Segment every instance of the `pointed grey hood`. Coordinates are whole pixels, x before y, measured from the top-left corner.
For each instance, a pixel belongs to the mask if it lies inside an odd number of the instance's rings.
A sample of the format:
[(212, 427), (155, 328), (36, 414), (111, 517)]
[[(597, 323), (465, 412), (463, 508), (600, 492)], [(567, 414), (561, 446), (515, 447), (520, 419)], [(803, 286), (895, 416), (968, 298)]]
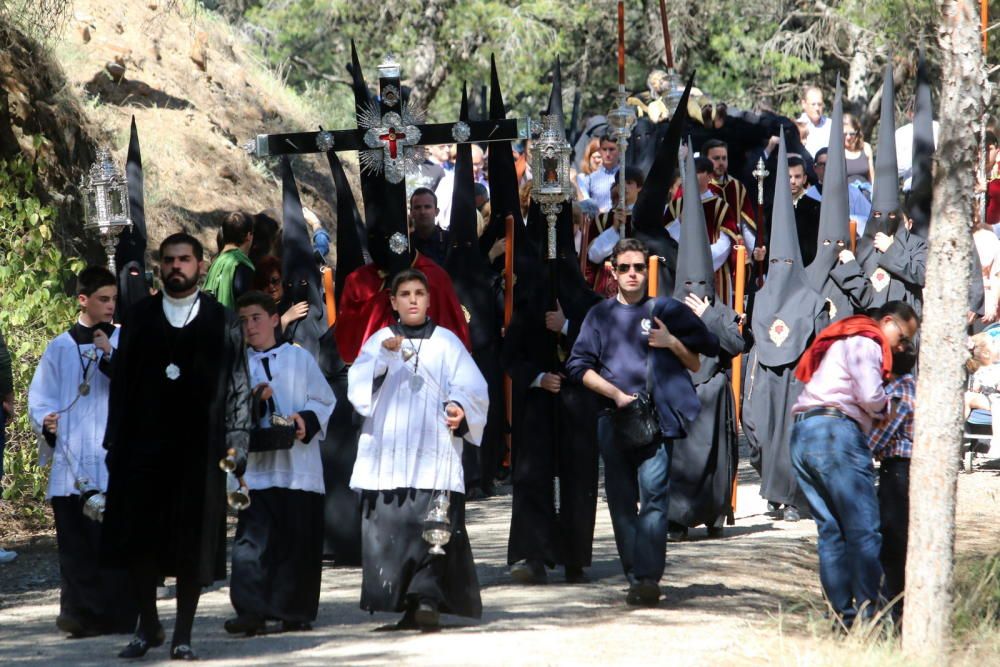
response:
[(684, 173), (682, 217), (674, 293), (675, 298), (682, 300), (691, 292), (701, 299), (707, 297), (714, 300), (715, 290), (713, 264), (704, 211), (701, 201), (693, 157), (693, 149), (689, 138)]

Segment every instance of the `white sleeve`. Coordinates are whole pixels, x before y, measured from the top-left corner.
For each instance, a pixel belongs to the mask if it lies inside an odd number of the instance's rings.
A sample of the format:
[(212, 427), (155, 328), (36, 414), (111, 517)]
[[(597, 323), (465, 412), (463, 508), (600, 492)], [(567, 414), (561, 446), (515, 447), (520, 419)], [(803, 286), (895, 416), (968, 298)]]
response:
[(679, 243), (680, 239), (680, 219), (676, 219), (664, 227), (668, 233), (673, 239)]
[(539, 373), (530, 385), (530, 388), (541, 388), (541, 382), (545, 374), (546, 373)]
[(304, 405), (296, 412), (310, 411), (316, 415), (320, 428), (313, 441), (320, 441), (325, 438), (328, 425), (333, 411), (336, 405), (336, 398), (318, 364), (312, 356), (307, 353), (306, 366), (306, 395)]
[(37, 433), (41, 433), (44, 417), (66, 406), (59, 406), (62, 377), (57, 361), (58, 353), (53, 341), (46, 349), (36, 369), (28, 390), (28, 414), (32, 429)]
[(613, 226), (609, 226), (591, 242), (588, 251), (588, 258), (592, 263), (599, 264), (609, 257), (615, 245), (620, 240), (620, 236)]
[(469, 429), (463, 438), (471, 444), (477, 446), (481, 443), (489, 406), (488, 384), (469, 353), (459, 341), (455, 340), (451, 345), (455, 351), (450, 356), (455, 362), (448, 382), (447, 401), (459, 403), (465, 412), (465, 421)]
[(382, 342), (391, 335), (391, 331), (387, 328), (372, 335), (364, 344), (357, 358), (348, 371), (348, 398), (359, 414), (365, 417), (370, 416), (373, 410), (375, 399), (374, 383), (376, 379), (384, 373), (388, 373), (403, 363), (400, 354), (388, 351), (382, 346)]
[(753, 250), (756, 246), (756, 237), (754, 231), (746, 224), (741, 225), (741, 226), (744, 243), (749, 252)]
[(727, 234), (722, 234), (718, 240), (711, 245), (711, 251), (713, 262), (713, 268), (716, 272), (723, 266), (728, 258), (732, 246), (732, 242), (730, 238)]

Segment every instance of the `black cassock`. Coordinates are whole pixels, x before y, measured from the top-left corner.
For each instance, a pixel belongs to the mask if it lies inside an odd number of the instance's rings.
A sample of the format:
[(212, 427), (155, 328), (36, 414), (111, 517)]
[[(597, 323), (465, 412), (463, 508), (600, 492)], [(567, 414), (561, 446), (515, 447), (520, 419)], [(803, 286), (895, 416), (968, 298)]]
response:
[(443, 556), (429, 554), (430, 544), (422, 538), (423, 524), (437, 491), (402, 488), (390, 491), (362, 491), (362, 535), (365, 558), (363, 568), (363, 584), (360, 607), (368, 611), (403, 611), (407, 609), (408, 598), (437, 601), (440, 612), (479, 619), (482, 614), (480, 590), (471, 548), (465, 525), (465, 495), (451, 491), (448, 515), (452, 532)]
[[(533, 317), (530, 309), (516, 311), (504, 340), (503, 365), (512, 378), (513, 416), (512, 439), (512, 480), (514, 488), (508, 555), (509, 565), (525, 559), (538, 559), (549, 565), (584, 567), (591, 564), (598, 480), (597, 414), (600, 408), (596, 394), (565, 378), (559, 395), (531, 385), (541, 372), (562, 372), (562, 363), (556, 364), (552, 344), (554, 334), (544, 327), (540, 315)], [(570, 322), (569, 335), (559, 335), (560, 358), (568, 355), (583, 320), (581, 315), (578, 322)], [(559, 475), (559, 509), (556, 513), (554, 478)]]
[(687, 437), (675, 440), (671, 459), (669, 521), (688, 527), (703, 525), (721, 527), (725, 519), (732, 516), (731, 504), (732, 486), (738, 464), (738, 447), (734, 411), (734, 400), (728, 372), (733, 358), (744, 350), (744, 340), (738, 328), (736, 311), (716, 300), (701, 317), (709, 331), (718, 337), (722, 352), (719, 357), (701, 357), (701, 367), (692, 377), (701, 405), (701, 411), (697, 419), (687, 425)]
[[(248, 379), (241, 329), (236, 317), (209, 295), (201, 294), (198, 314), (182, 329), (170, 326), (163, 312), (163, 294), (142, 300), (126, 313), (110, 390), (108, 427), (105, 436), (109, 477), (101, 553), (105, 563), (124, 566), (151, 558), (162, 576), (187, 576), (204, 586), (226, 578), (226, 478), (218, 463), (229, 448), (247, 449), (250, 420)], [(165, 369), (172, 362), (182, 371), (176, 380), (167, 379)]]

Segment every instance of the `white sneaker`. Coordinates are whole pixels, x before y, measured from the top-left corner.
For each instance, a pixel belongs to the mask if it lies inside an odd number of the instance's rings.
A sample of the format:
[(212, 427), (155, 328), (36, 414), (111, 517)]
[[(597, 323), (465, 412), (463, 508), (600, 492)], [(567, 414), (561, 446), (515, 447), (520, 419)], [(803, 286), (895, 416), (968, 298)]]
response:
[(17, 552), (4, 549), (0, 546), (0, 564), (3, 564), (11, 562), (17, 558)]

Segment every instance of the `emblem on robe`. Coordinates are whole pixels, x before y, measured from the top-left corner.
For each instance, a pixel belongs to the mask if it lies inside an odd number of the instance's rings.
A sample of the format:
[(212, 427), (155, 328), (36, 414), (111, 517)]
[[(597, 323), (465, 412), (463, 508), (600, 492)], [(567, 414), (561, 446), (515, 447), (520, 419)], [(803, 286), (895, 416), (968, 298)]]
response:
[(651, 320), (647, 318), (643, 318), (640, 323), (642, 335), (648, 337), (652, 326)]
[(878, 293), (882, 291), (890, 284), (890, 277), (887, 271), (882, 268), (878, 268), (873, 273), (870, 280), (874, 288)]
[(398, 255), (402, 255), (406, 253), (409, 247), (408, 239), (402, 232), (396, 232), (389, 238), (389, 247), (392, 252)]
[(790, 333), (790, 330), (787, 324), (781, 319), (775, 319), (769, 328), (769, 336), (772, 342), (779, 348), (787, 339)]

